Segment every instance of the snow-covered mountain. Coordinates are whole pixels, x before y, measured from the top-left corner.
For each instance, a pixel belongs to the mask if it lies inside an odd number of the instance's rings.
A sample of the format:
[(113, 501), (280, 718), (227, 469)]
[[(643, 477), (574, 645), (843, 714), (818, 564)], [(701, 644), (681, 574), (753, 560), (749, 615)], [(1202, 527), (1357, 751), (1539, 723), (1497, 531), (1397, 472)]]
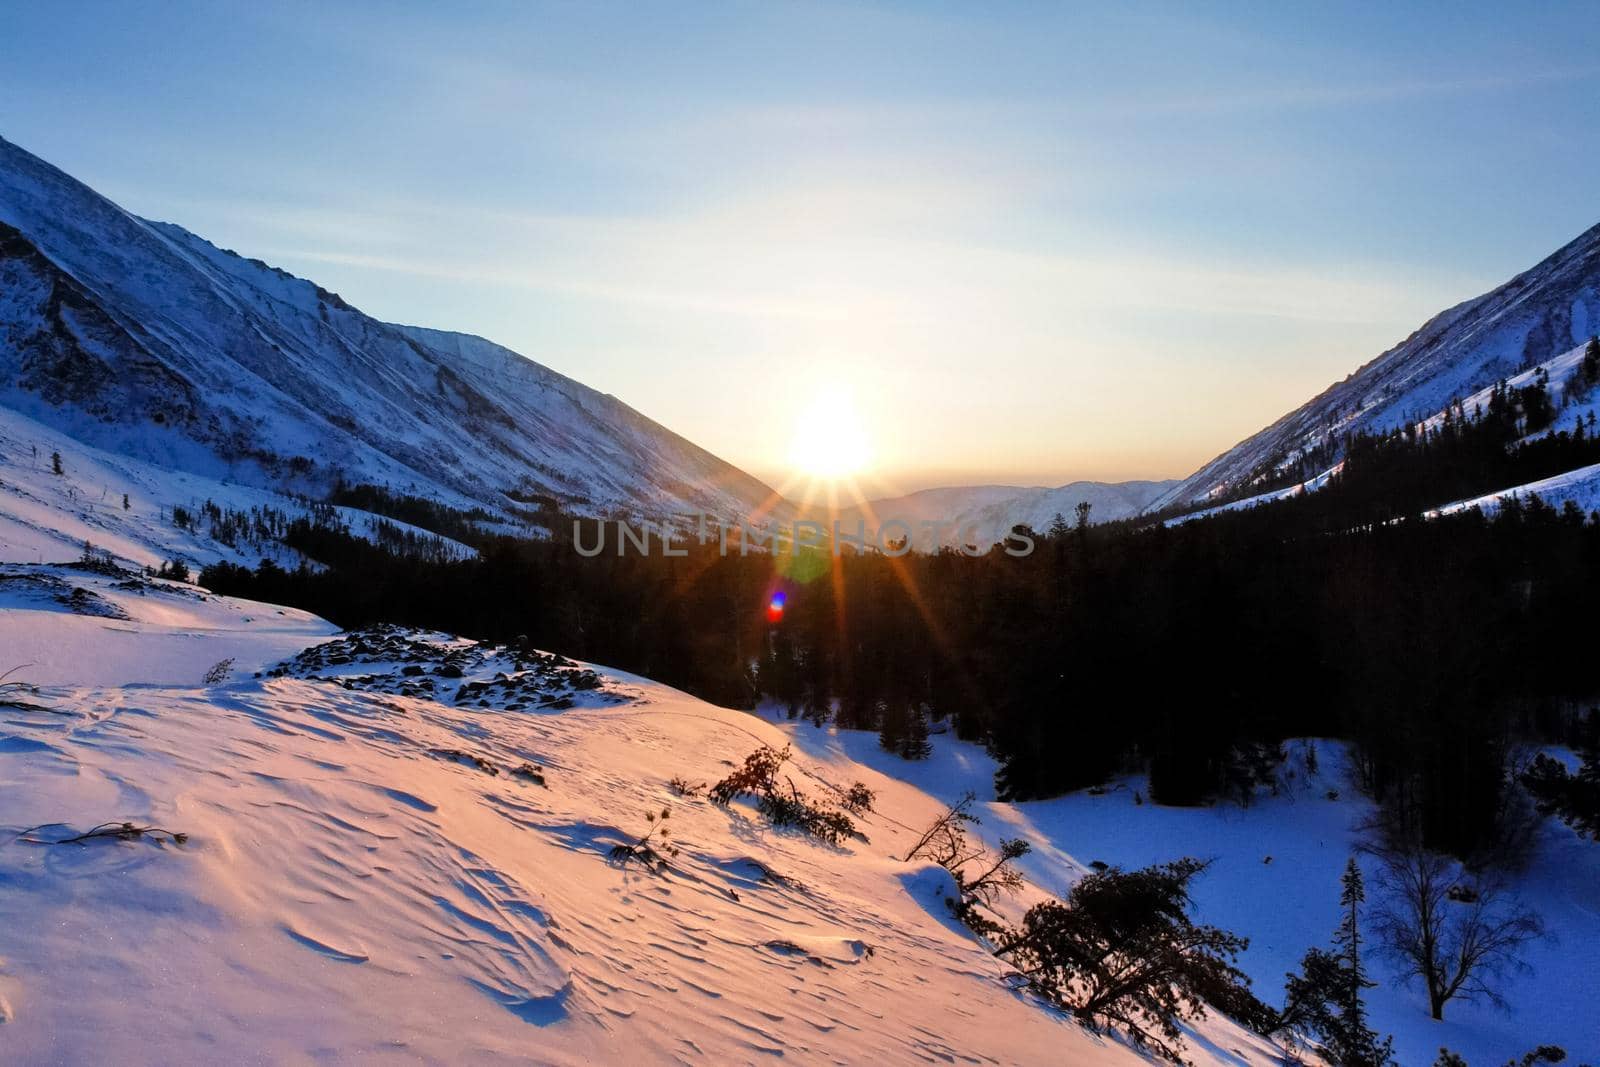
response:
[(1010, 529), (1019, 524), (1046, 531), (1058, 514), (1073, 522), (1078, 503), (1091, 505), (1091, 521), (1103, 522), (1134, 517), (1143, 511), (1158, 497), (1176, 485), (1177, 481), (1134, 481), (1115, 483), (1079, 481), (1055, 488), (991, 485), (932, 488), (896, 497), (880, 498), (839, 511), (835, 517), (844, 531), (853, 531), (858, 520), (864, 523), (869, 537), (879, 524), (897, 519), (920, 531), (924, 522), (949, 526), (945, 541), (973, 536), (986, 543), (1001, 540)]
[[(1152, 509), (1181, 506), (1249, 492), (1250, 487), (1296, 467), (1307, 454), (1320, 452), (1327, 466), (1337, 459), (1337, 439), (1354, 431), (1383, 431), (1431, 417), (1452, 402), (1560, 355), (1600, 331), (1600, 225), (1596, 225), (1537, 265), (1490, 292), (1440, 313), (1401, 343), (1260, 432), (1232, 448), (1153, 501)], [(1320, 472), (1306, 469), (1307, 478)]]
[(553, 499), (578, 512), (656, 515), (691, 509), (743, 517), (775, 498), (770, 488), (625, 405), (480, 337), (380, 323), (314, 283), (215, 246), (178, 226), (139, 219), (54, 167), (0, 138), (0, 403), (95, 447), (178, 471), (280, 490), (324, 490), (336, 480), (375, 483), (453, 503), (504, 508), (509, 497)]

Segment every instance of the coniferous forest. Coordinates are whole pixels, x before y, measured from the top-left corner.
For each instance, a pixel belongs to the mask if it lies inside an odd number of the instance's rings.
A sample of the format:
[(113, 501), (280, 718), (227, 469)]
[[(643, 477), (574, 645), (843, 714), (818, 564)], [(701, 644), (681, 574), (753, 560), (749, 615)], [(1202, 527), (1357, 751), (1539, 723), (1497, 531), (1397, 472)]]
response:
[[(551, 540), (475, 537), (478, 558), (457, 560), (368, 543), (325, 521), (290, 522), (283, 540), (325, 568), (211, 566), (201, 580), (215, 591), (305, 607), (347, 627), (390, 621), (540, 646), (653, 677), (733, 707), (771, 698), (814, 723), (880, 731), (885, 748), (911, 759), (926, 754), (930, 728), (988, 745), (1001, 764), (998, 785), (1005, 798), (1032, 799), (1094, 785), (1123, 770), (1147, 768), (1155, 802), (1192, 805), (1229, 797), (1245, 802), (1273, 774), (1284, 738), (1312, 735), (1353, 741), (1364, 788), (1421, 828), (1428, 844), (1464, 857), (1496, 846), (1518, 814), (1519, 745), (1575, 737), (1592, 692), (1596, 596), (1600, 589), (1600, 523), (1573, 507), (1558, 511), (1532, 499), (1508, 502), (1494, 515), (1419, 516), (1445, 500), (1600, 460), (1600, 441), (1583, 423), (1512, 447), (1528, 416), (1514, 392), (1498, 391), (1489, 411), (1457, 412), (1429, 431), (1349, 440), (1344, 467), (1322, 491), (1165, 525), (1057, 520), (1028, 555), (826, 553), (728, 555), (690, 543), (687, 556), (575, 553), (566, 521)], [(766, 605), (778, 589), (787, 595), (782, 621), (770, 621)]]

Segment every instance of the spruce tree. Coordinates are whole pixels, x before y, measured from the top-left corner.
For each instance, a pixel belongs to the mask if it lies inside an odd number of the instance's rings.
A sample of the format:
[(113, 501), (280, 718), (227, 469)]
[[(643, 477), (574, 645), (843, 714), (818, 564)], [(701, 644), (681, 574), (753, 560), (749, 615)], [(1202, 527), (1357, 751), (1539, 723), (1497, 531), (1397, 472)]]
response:
[(52, 469), (53, 473), (58, 476), (62, 476), (64, 473), (61, 456), (58, 450), (51, 453)]
[(1365, 1008), (1362, 1000), (1363, 990), (1375, 987), (1377, 983), (1367, 977), (1362, 965), (1360, 953), (1359, 907), (1365, 900), (1364, 885), (1360, 867), (1352, 856), (1341, 879), (1341, 903), (1344, 913), (1334, 941), (1341, 951), (1345, 976), (1341, 994), (1340, 1013), (1348, 1050), (1363, 1053), (1372, 1062), (1380, 1062), (1375, 1056), (1382, 1051), (1384, 1060), (1388, 1058), (1388, 1042), (1378, 1045), (1375, 1033), (1367, 1026)]
[(1300, 973), (1287, 975), (1286, 1004), (1280, 1020), (1284, 1029), (1299, 1029), (1319, 1037), (1327, 1060), (1339, 1067), (1385, 1067), (1393, 1062), (1391, 1038), (1381, 1039), (1367, 1024), (1363, 993), (1377, 984), (1368, 978), (1361, 963), (1359, 909), (1365, 898), (1363, 879), (1355, 859), (1351, 858), (1341, 879), (1342, 918), (1334, 939), (1334, 951), (1310, 948), (1303, 959)]
[(908, 726), (905, 704), (897, 700), (879, 701), (877, 708), (880, 746), (886, 751), (898, 754), (905, 742)]

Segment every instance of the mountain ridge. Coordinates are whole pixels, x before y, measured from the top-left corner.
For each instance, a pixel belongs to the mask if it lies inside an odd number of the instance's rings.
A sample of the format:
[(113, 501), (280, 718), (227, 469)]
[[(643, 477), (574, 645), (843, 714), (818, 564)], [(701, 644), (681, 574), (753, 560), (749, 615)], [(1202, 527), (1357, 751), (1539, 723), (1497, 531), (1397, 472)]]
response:
[(982, 544), (1000, 540), (1015, 526), (1024, 525), (1042, 532), (1048, 528), (1058, 513), (1073, 522), (1078, 503), (1090, 504), (1090, 522), (1104, 522), (1132, 518), (1142, 513), (1153, 500), (1179, 483), (1174, 480), (1134, 480), (1119, 482), (1080, 480), (1056, 487), (1028, 487), (1001, 485), (949, 486), (934, 487), (892, 497), (882, 497), (822, 514), (826, 520), (841, 522), (841, 528), (852, 529), (858, 519), (865, 523), (870, 536), (878, 523), (896, 519), (913, 524), (913, 543), (920, 543), (917, 523), (934, 522), (950, 527), (944, 538), (949, 544), (975, 536)]
[(516, 498), (545, 496), (576, 512), (657, 516), (692, 509), (741, 516), (782, 505), (771, 488), (623, 403), (483, 338), (379, 321), (308, 279), (225, 250), (173, 223), (142, 220), (51, 165), (0, 138), (0, 324), (0, 398), (11, 407), (99, 446), (194, 473), (229, 478), (280, 491), (321, 491), (338, 481), (371, 482), (502, 511)]
[(1339, 439), (1354, 432), (1380, 432), (1425, 419), (1460, 399), (1583, 342), (1600, 327), (1600, 226), (1598, 222), (1539, 262), (1498, 287), (1438, 312), (1401, 341), (1285, 415), (1221, 453), (1151, 504), (1151, 511), (1185, 507), (1264, 490), (1279, 481), (1307, 480), (1332, 466), (1340, 456)]

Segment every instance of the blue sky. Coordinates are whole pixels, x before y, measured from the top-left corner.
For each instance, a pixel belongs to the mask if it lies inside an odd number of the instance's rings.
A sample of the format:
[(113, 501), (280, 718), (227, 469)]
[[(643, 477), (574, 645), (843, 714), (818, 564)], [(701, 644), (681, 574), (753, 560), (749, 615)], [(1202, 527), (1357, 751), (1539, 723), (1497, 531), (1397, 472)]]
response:
[(846, 391), (862, 416), (885, 489), (982, 480), (1054, 485), (1076, 478), (1179, 477), (1400, 340), (1431, 314), (1507, 279), (1600, 219), (1600, 13), (1591, 5), (1162, 5), (710, 4), (226, 5), (88, 3), (0, 8), (0, 132), (131, 208), (313, 278), (380, 318), (478, 332), (609, 393), (759, 475), (781, 476), (796, 415), (819, 390)]

